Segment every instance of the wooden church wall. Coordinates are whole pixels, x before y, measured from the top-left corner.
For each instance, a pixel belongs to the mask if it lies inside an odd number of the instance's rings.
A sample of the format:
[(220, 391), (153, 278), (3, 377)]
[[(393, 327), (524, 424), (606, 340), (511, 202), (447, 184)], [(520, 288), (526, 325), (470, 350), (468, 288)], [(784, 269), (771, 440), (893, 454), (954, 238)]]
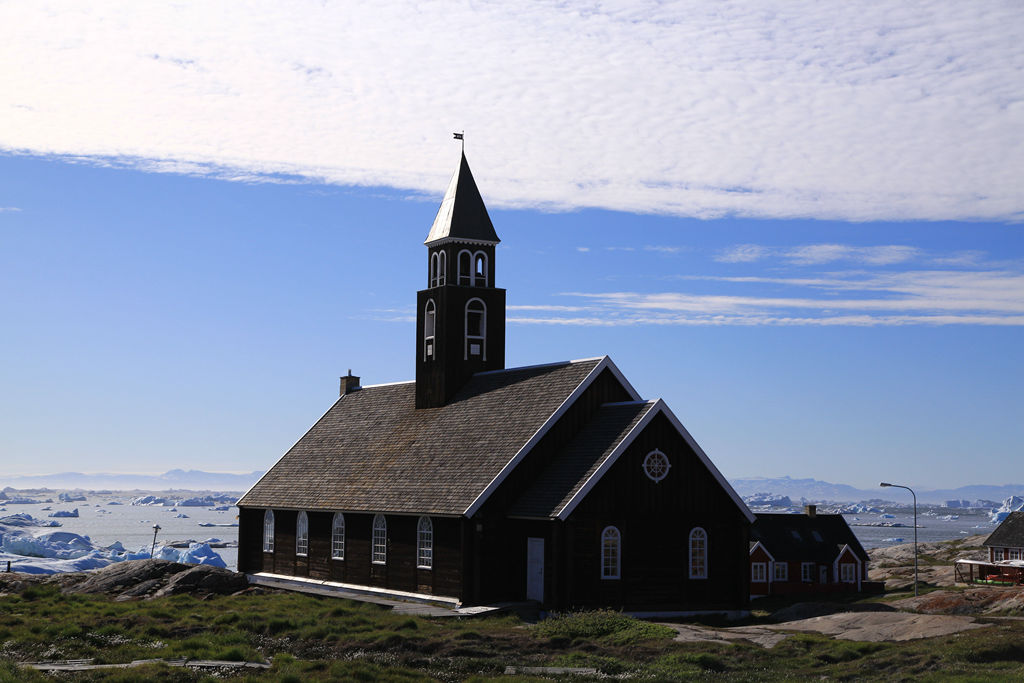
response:
[(463, 570), (462, 541), (462, 519), (433, 517), (433, 568), (421, 569), (416, 566), (418, 516), (387, 515), (387, 555), (385, 564), (373, 564), (371, 558), (373, 513), (346, 513), (345, 559), (331, 559), (333, 511), (308, 511), (309, 540), (307, 557), (295, 554), (295, 528), (298, 511), (275, 509), (275, 551), (271, 554), (262, 552), (263, 509), (242, 508), (239, 517), (239, 571), (250, 573), (267, 572), (427, 594), (461, 597)]
[[(664, 415), (653, 420), (574, 511), (567, 522), (563, 562), (572, 558), (572, 569), (559, 587), (568, 605), (622, 605), (634, 608), (682, 605), (682, 609), (746, 609), (748, 605), (749, 522)], [(621, 579), (601, 579), (601, 534), (608, 525), (617, 527), (621, 535)], [(708, 579), (689, 579), (689, 533), (696, 526), (707, 531)], [(667, 454), (672, 468), (661, 482), (653, 482), (642, 470), (646, 455), (656, 448)]]

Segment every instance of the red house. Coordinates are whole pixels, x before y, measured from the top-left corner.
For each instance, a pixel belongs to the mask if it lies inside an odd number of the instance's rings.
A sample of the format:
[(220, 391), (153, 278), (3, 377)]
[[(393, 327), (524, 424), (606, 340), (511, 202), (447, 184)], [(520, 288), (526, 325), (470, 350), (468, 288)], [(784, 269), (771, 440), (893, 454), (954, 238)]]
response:
[(663, 400), (644, 400), (608, 357), (513, 368), (505, 368), (505, 290), (496, 287), (496, 247), (499, 241), (464, 155), (427, 237), (427, 288), (418, 292), (414, 345), (415, 381), (362, 386), (357, 376), (342, 377), (341, 396), (303, 437), (239, 500), (239, 570), (299, 588), (311, 584), (455, 605), (532, 600), (551, 607), (606, 606), (640, 612), (744, 612), (748, 606), (747, 552), (752, 514)]
[(842, 516), (838, 514), (818, 514), (814, 505), (807, 505), (804, 514), (758, 514), (752, 527), (749, 547), (750, 597), (804, 593), (824, 593), (863, 590), (867, 581), (868, 555)]

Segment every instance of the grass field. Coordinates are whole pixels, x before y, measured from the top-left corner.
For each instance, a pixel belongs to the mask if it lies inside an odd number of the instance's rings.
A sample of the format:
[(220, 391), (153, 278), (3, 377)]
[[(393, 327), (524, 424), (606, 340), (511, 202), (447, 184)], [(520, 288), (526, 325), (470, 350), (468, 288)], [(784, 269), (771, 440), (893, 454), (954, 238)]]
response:
[(659, 681), (698, 680), (833, 680), (1024, 681), (1024, 621), (999, 619), (991, 627), (940, 638), (898, 643), (857, 643), (804, 634), (793, 635), (771, 650), (743, 642), (731, 645), (674, 642), (672, 628), (635, 620), (613, 612), (586, 612), (561, 615), (532, 625), (512, 616), (466, 619), (423, 619), (397, 615), (373, 605), (294, 593), (247, 594), (199, 599), (189, 595), (138, 601), (115, 601), (99, 595), (62, 595), (55, 585), (28, 586), (19, 594), (0, 596), (0, 681), (48, 681), (53, 677), (18, 667), (19, 662), (94, 658), (96, 663), (121, 663), (139, 659), (172, 658), (272, 661), (269, 671), (215, 677), (196, 671), (156, 664), (140, 668), (60, 674), (60, 680), (131, 681), (249, 680), (270, 681), (363, 680), (374, 681), (544, 680), (540, 678), (503, 676), (506, 666), (551, 666), (595, 668), (600, 675)]

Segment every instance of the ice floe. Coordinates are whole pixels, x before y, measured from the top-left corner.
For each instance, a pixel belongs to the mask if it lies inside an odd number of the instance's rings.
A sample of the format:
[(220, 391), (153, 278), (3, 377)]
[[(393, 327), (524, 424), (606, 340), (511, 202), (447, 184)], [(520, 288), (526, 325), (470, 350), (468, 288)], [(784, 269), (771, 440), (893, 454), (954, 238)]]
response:
[[(60, 523), (36, 519), (24, 512), (14, 515), (0, 518), (0, 563), (10, 563), (13, 571), (41, 574), (89, 570), (107, 566), (114, 562), (150, 558), (150, 547), (144, 547), (134, 552), (126, 550), (120, 542), (98, 547), (89, 537), (65, 531), (44, 531)], [(226, 563), (210, 546), (208, 542), (193, 542), (186, 548), (174, 548), (163, 545), (158, 546), (153, 553), (153, 557), (187, 564), (204, 564), (226, 568)]]

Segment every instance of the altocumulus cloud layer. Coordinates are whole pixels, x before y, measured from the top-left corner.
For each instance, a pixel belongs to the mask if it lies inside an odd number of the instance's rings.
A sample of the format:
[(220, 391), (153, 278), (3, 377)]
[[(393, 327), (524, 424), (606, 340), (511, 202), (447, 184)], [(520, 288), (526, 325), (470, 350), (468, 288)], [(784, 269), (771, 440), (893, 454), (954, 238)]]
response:
[(457, 2), (288, 3), (248, 1), (243, 3), (11, 2), (0, 6), (0, 151), (77, 157), (162, 171), (208, 174), (244, 180), (306, 178), (342, 184), (381, 185), (434, 193), (450, 172), (451, 160), (438, 147), (450, 131), (465, 128), (472, 161), (493, 205), (551, 208), (596, 207), (708, 217), (726, 214), (773, 217), (1020, 220), (1024, 215), (1024, 76), (1024, 15), (1018, 2), (741, 2), (481, 3)]

